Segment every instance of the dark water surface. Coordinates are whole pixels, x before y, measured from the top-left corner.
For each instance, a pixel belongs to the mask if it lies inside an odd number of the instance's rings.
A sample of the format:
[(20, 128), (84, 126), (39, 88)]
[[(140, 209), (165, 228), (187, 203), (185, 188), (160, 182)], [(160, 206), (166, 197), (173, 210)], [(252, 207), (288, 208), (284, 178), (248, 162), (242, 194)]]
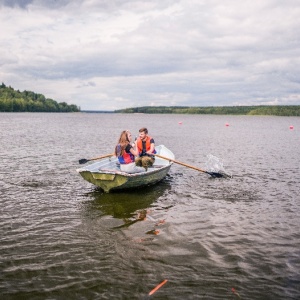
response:
[[(165, 279), (169, 281), (150, 298), (159, 299), (300, 299), (300, 118), (284, 117), (173, 115), (56, 114), (0, 113), (0, 202), (1, 208), (0, 231), (0, 299), (143, 299), (158, 284)], [(231, 179), (213, 179), (206, 174), (174, 164), (167, 178), (160, 184), (140, 190), (121, 193), (105, 194), (82, 179), (76, 172), (79, 158), (89, 158), (111, 153), (122, 129), (130, 129), (134, 136), (142, 126), (147, 126), (157, 144), (163, 144), (172, 150), (178, 160), (201, 168), (205, 167), (206, 155), (211, 154), (223, 159), (226, 170), (235, 176)], [(145, 211), (149, 217), (143, 221), (136, 221)], [(153, 229), (160, 230), (158, 235), (149, 234)], [(288, 129), (291, 124), (295, 130)]]

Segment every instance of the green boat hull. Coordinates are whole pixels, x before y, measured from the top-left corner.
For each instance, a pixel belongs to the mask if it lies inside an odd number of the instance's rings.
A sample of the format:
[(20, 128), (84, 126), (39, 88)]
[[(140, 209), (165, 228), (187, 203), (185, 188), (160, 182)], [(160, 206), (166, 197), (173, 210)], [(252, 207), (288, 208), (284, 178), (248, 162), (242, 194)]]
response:
[(171, 166), (171, 165), (158, 170), (149, 170), (149, 172), (132, 174), (112, 173), (96, 173), (85, 171), (80, 172), (80, 175), (87, 181), (102, 189), (106, 192), (117, 190), (130, 189), (154, 184), (162, 180), (167, 174)]

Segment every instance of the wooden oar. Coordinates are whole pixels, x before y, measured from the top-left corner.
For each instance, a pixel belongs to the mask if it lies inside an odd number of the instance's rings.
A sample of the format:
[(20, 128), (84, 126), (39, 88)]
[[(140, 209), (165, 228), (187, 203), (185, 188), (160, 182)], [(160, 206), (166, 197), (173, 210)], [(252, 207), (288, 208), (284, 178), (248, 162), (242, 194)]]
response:
[(84, 164), (88, 162), (88, 161), (97, 160), (108, 157), (114, 156), (115, 154), (113, 153), (111, 154), (109, 154), (94, 158), (88, 159), (81, 159), (79, 160), (79, 164)]
[(158, 154), (150, 154), (159, 157), (163, 159), (171, 161), (178, 164), (195, 170), (206, 173), (210, 175), (215, 178), (216, 177), (226, 177), (229, 175), (216, 172), (212, 172), (206, 171), (196, 167), (183, 163), (173, 159), (171, 159), (167, 157), (162, 156)]

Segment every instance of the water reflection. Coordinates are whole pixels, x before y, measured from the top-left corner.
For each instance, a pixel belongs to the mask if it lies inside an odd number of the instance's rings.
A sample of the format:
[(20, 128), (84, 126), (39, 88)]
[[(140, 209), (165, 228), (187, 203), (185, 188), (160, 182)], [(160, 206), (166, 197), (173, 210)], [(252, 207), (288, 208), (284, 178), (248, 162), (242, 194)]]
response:
[(146, 218), (147, 210), (161, 197), (171, 189), (170, 183), (166, 180), (165, 180), (160, 183), (153, 186), (146, 187), (142, 189), (132, 190), (125, 191), (117, 193), (105, 193), (98, 189), (86, 194), (89, 200), (85, 203), (87, 211), (91, 213), (101, 212), (101, 215), (110, 215), (114, 218), (126, 220), (132, 220), (142, 219)]

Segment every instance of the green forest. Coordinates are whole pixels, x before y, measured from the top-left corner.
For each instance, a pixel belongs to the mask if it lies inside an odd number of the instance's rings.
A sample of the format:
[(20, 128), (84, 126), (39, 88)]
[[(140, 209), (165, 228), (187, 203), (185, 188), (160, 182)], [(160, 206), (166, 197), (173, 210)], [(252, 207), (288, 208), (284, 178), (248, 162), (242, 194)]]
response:
[(70, 105), (65, 102), (58, 102), (52, 99), (46, 98), (44, 95), (35, 93), (31, 91), (26, 91), (21, 92), (18, 90), (14, 90), (11, 86), (7, 87), (3, 82), (0, 86), (0, 112), (79, 112), (80, 108), (73, 104)]
[(229, 115), (264, 115), (287, 116), (300, 116), (300, 105), (286, 106), (278, 105), (274, 106), (265, 105), (261, 106), (233, 106), (199, 107), (177, 106), (150, 106), (131, 108), (122, 109), (113, 111), (116, 113), (135, 113), (158, 114), (206, 114)]

